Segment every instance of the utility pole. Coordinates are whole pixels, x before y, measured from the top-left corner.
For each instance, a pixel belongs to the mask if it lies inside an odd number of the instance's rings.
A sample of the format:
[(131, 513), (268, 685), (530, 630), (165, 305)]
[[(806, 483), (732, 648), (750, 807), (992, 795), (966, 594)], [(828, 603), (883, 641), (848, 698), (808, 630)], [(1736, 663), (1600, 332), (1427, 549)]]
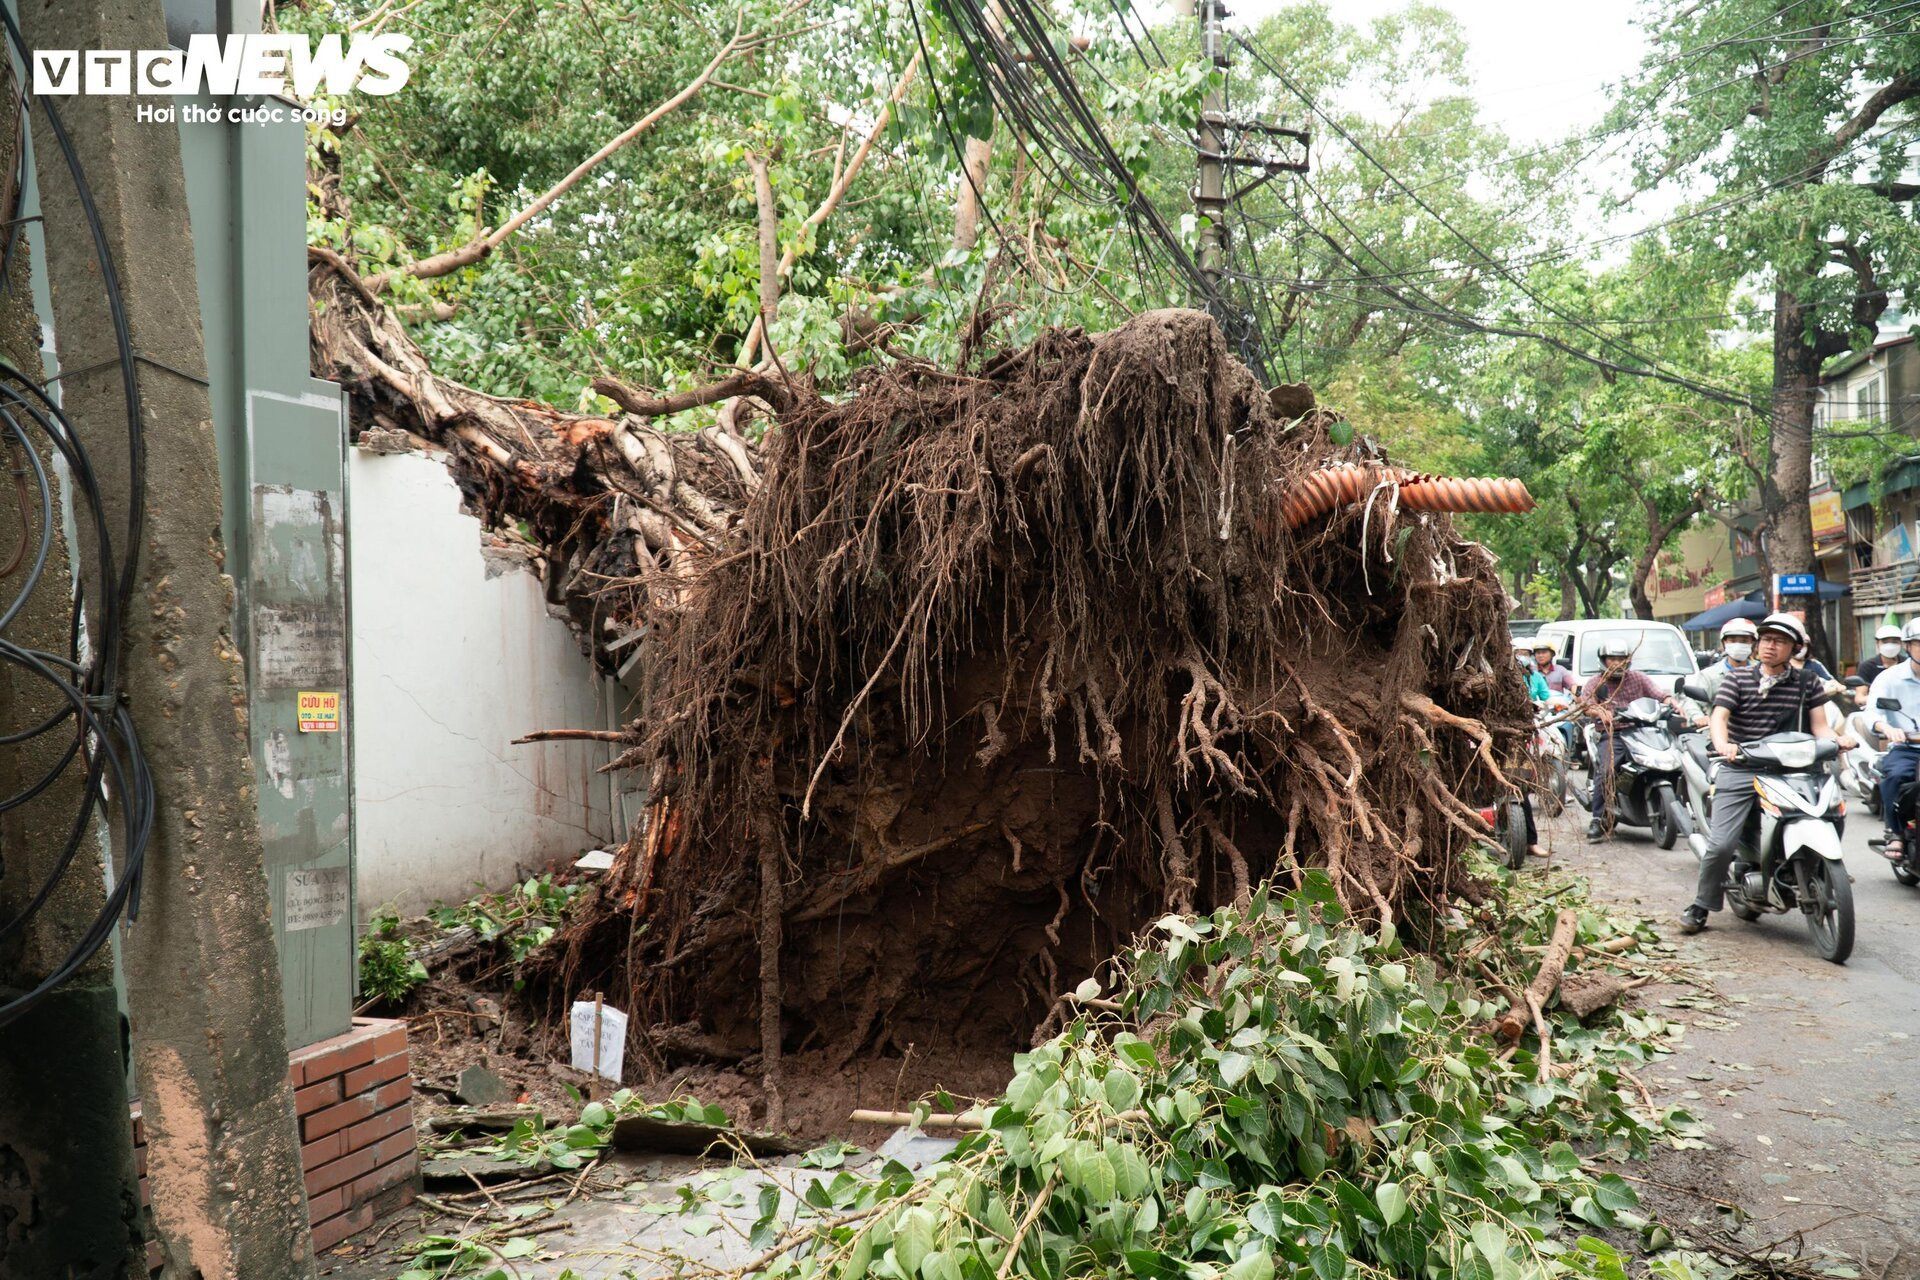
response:
[[(157, 809), (147, 856), (142, 913), (123, 944), (137, 1088), (143, 1106), (153, 1218), (169, 1280), (308, 1280), (312, 1258), (287, 1053), (285, 1017), (245, 718), (247, 680), (232, 635), (234, 588), (224, 569), (221, 495), (178, 125), (138, 121), (133, 97), (80, 95), (56, 100), (100, 214), (139, 371), (137, 412), (145, 434), (148, 505), (123, 662), (123, 689), (152, 766)], [(94, 448), (93, 463), (109, 505), (108, 528), (126, 529), (128, 496), (139, 479), (128, 456), (116, 336), (102, 270), (74, 184), (53, 158), (61, 153), (44, 111), (36, 112), (35, 133), (63, 408)], [(161, 0), (23, 0), (21, 18), (30, 46), (133, 51), (168, 47)]]
[[(145, 1273), (119, 1000), (110, 950), (104, 949), (0, 1033), (0, 1171), (0, 1275), (134, 1277)], [(0, 1006), (20, 999), (59, 970), (101, 913), (106, 897), (98, 824), (73, 831), (88, 789), (86, 760), (69, 752), (80, 730), (60, 691), (21, 664), (0, 662), (0, 732), (19, 734), (51, 721), (46, 731), (0, 747), (0, 797), (20, 797), (53, 774), (38, 795), (0, 811), (0, 964)], [(31, 650), (68, 655), (74, 602), (74, 563), (64, 531), (72, 495), (50, 441), (17, 409), (39, 463), (36, 469), (9, 431), (0, 466), (27, 483), (0, 482), (0, 524), (25, 553), (0, 570), (0, 607), (20, 598), (20, 609), (4, 631), (8, 642)], [(0, 358), (27, 380), (45, 377), (31, 269), (37, 226), (13, 222), (11, 262), (0, 284)], [(19, 79), (8, 79), (10, 108), (0, 129), (0, 187), (14, 198), (0, 220), (31, 217), (20, 174)], [(36, 584), (22, 597), (43, 535), (52, 543)], [(44, 526), (35, 472), (46, 478), (52, 518)], [(30, 916), (21, 917), (49, 879), (59, 886)], [(63, 875), (59, 860), (75, 836), (81, 843)]]
[[(1198, 128), (1198, 180), (1194, 197), (1195, 209), (1201, 220), (1199, 265), (1212, 290), (1217, 291), (1225, 260), (1226, 146), (1224, 127), (1225, 102), (1222, 89), (1210, 85), (1203, 99)], [(1223, 0), (1198, 0), (1202, 53), (1213, 73), (1224, 79), (1229, 63), (1225, 48)]]
[[(1199, 266), (1215, 298), (1229, 258), (1228, 208), (1282, 172), (1307, 172), (1308, 164), (1304, 150), (1311, 138), (1307, 131), (1265, 121), (1228, 116), (1223, 89), (1210, 87), (1203, 98), (1197, 129), (1198, 176), (1193, 195), (1195, 211), (1201, 217)], [(1212, 72), (1224, 78), (1230, 66), (1224, 22), (1227, 12), (1223, 0), (1197, 0), (1202, 50)], [(1244, 141), (1249, 134), (1268, 139), (1283, 138), (1298, 142), (1303, 149), (1299, 160), (1253, 150)], [(1261, 171), (1261, 176), (1230, 191), (1226, 184), (1231, 169), (1249, 168)]]

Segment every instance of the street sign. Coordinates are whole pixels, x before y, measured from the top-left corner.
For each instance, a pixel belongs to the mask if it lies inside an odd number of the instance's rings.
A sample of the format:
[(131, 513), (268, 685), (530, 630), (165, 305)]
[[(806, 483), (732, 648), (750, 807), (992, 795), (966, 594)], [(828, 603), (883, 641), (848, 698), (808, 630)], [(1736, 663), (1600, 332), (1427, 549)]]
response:
[(1813, 596), (1817, 594), (1816, 577), (1813, 573), (1783, 573), (1776, 575), (1776, 593), (1782, 596)]

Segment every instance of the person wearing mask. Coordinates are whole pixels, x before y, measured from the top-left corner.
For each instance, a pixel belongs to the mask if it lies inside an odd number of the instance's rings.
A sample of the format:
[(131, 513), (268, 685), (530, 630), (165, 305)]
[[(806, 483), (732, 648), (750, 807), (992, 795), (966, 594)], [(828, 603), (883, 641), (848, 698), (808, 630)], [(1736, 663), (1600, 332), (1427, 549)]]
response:
[[(1714, 751), (1724, 762), (1716, 775), (1710, 830), (1693, 901), (1681, 913), (1681, 932), (1693, 935), (1706, 927), (1710, 914), (1724, 907), (1724, 886), (1738, 850), (1741, 834), (1757, 798), (1753, 771), (1738, 767), (1741, 746), (1778, 732), (1809, 732), (1819, 740), (1837, 737), (1827, 717), (1814, 711), (1826, 695), (1821, 680), (1809, 670), (1793, 666), (1792, 658), (1809, 643), (1804, 625), (1794, 615), (1778, 611), (1759, 622), (1753, 664), (1727, 673), (1716, 695), (1709, 730)], [(1851, 737), (1838, 737), (1842, 749), (1853, 746)]]
[(1870, 686), (1882, 671), (1899, 664), (1904, 660), (1902, 628), (1891, 624), (1884, 624), (1875, 631), (1876, 652), (1858, 664), (1857, 675)]
[[(1920, 617), (1908, 623), (1904, 631), (1906, 659), (1883, 670), (1874, 680), (1867, 697), (1867, 708), (1875, 732), (1892, 744), (1881, 760), (1881, 782), (1882, 818), (1887, 828), (1887, 843), (1881, 852), (1895, 862), (1903, 856), (1901, 823), (1898, 811), (1898, 792), (1920, 769), (1920, 733), (1913, 726), (1920, 725)], [(1890, 723), (1893, 713), (1880, 709), (1879, 702), (1886, 697), (1899, 703), (1902, 728)]]
[(1732, 619), (1721, 628), (1720, 643), (1723, 656), (1720, 660), (1702, 669), (1689, 683), (1702, 687), (1707, 695), (1706, 707), (1690, 707), (1689, 719), (1694, 728), (1706, 728), (1712, 701), (1729, 672), (1750, 665), (1757, 634), (1756, 626), (1750, 619)]
[(1607, 797), (1611, 789), (1614, 772), (1622, 750), (1613, 731), (1613, 714), (1639, 698), (1651, 698), (1678, 710), (1678, 699), (1663, 693), (1646, 674), (1631, 669), (1630, 662), (1636, 646), (1625, 635), (1603, 639), (1599, 652), (1604, 669), (1590, 680), (1580, 694), (1586, 714), (1599, 720), (1588, 801), (1591, 816), (1586, 835), (1590, 843), (1605, 839), (1608, 827)]

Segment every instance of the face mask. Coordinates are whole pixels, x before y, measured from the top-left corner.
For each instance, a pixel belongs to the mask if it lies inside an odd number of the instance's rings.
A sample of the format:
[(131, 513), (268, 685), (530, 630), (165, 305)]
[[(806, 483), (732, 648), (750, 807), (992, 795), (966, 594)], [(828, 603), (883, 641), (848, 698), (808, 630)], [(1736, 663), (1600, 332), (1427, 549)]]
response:
[(1901, 646), (1896, 643), (1889, 642), (1878, 645), (1878, 652), (1883, 659), (1892, 660), (1898, 659), (1901, 655)]
[(1726, 656), (1733, 661), (1742, 662), (1747, 661), (1752, 655), (1753, 647), (1750, 643), (1734, 642), (1728, 642), (1725, 647)]

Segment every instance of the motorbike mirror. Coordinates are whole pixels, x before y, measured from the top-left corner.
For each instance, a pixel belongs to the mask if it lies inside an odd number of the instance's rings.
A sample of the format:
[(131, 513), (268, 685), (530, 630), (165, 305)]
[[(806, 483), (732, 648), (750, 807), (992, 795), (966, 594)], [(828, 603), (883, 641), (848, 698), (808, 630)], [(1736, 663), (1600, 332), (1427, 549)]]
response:
[(1881, 697), (1874, 702), (1877, 709), (1891, 711), (1901, 711), (1901, 704), (1896, 698), (1888, 697)]
[(1690, 683), (1682, 683), (1679, 687), (1679, 692), (1684, 696), (1699, 702), (1711, 701), (1705, 689), (1698, 685)]

